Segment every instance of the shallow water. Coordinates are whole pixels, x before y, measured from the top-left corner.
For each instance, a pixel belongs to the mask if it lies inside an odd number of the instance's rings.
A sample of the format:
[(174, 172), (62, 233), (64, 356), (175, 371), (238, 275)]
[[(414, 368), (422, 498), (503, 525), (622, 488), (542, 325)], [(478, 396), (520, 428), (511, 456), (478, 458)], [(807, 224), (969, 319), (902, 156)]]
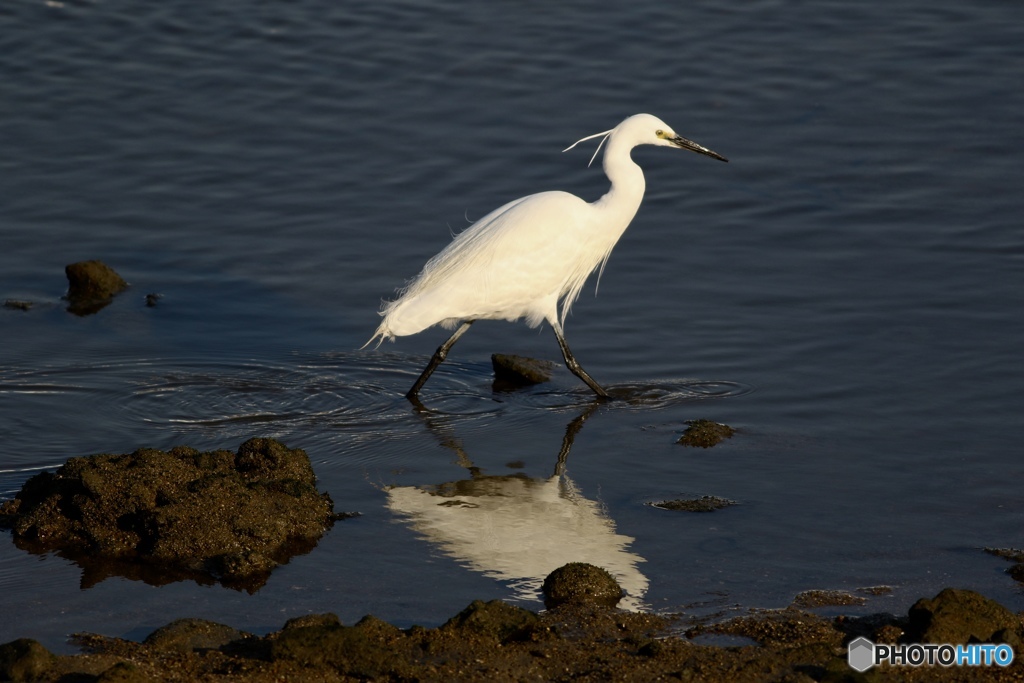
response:
[[(529, 539), (561, 513), (597, 555), (607, 548), (637, 607), (695, 612), (787, 605), (800, 590), (891, 585), (894, 591), (848, 611), (897, 611), (947, 585), (976, 589), (1020, 611), (1022, 592), (982, 546), (1022, 546), (1024, 267), (1020, 61), (1024, 55), (1024, 10), (1008, 3), (749, 3), (741, 9), (648, 2), (598, 9), (579, 3), (466, 6), (440, 2), (384, 2), (355, 11), (327, 2), (259, 6), (229, 1), (199, 10), (174, 0), (143, 8), (128, 2), (18, 2), (0, 7), (0, 198), (0, 297), (34, 301), (30, 312), (0, 308), (0, 494), (10, 497), (29, 476), (73, 456), (177, 445), (232, 449), (251, 435), (273, 436), (306, 451), (338, 510), (363, 513), (336, 525), (310, 554), (295, 558), (254, 595), (186, 582), (159, 587), (116, 578), (82, 590), (80, 569), (59, 556), (32, 556), (0, 541), (0, 610), (23, 617), (0, 625), (0, 642), (27, 635), (58, 649), (73, 630), (138, 637), (178, 616), (201, 616), (262, 633), (301, 613), (330, 610), (349, 622), (368, 612), (402, 625), (440, 623), (475, 598), (506, 598), (537, 609), (536, 578), (556, 556)], [(586, 150), (558, 151), (639, 111), (653, 112), (687, 136), (731, 158), (729, 165), (657, 148), (635, 151), (649, 181), (645, 204), (611, 258), (595, 299), (588, 285), (566, 327), (573, 350), (592, 376), (633, 399), (594, 408), (587, 388), (562, 369), (551, 383), (511, 394), (492, 391), (491, 352), (559, 359), (551, 331), (478, 322), (424, 389), (425, 415), (401, 397), (445, 333), (437, 329), (378, 349), (358, 350), (377, 326), (376, 306), (468, 222), (516, 196), (558, 187), (595, 200), (607, 184)], [(133, 287), (94, 317), (77, 318), (63, 311), (64, 265), (93, 257), (111, 264)], [(738, 434), (711, 450), (675, 444), (690, 418), (728, 422)], [(670, 513), (647, 502), (712, 494), (741, 503), (710, 514)], [(457, 490), (443, 520), (396, 502), (401, 493), (420, 501)], [(490, 547), (467, 543), (481, 522), (496, 528)]]

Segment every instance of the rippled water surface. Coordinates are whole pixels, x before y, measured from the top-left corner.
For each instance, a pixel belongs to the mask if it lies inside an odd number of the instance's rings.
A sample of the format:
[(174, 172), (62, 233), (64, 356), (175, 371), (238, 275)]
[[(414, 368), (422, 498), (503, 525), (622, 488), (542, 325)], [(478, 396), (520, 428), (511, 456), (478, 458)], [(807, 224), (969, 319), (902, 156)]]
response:
[[(279, 568), (256, 594), (183, 582), (157, 587), (118, 577), (84, 588), (81, 569), (62, 557), (29, 555), (0, 536), (0, 611), (21, 616), (0, 626), (0, 642), (27, 635), (60, 650), (68, 633), (84, 630), (137, 638), (177, 617), (196, 615), (262, 633), (301, 613), (332, 611), (350, 622), (369, 612), (400, 625), (441, 623), (473, 599), (505, 598), (536, 609), (539, 578), (572, 556), (607, 565), (628, 589), (628, 607), (692, 613), (787, 605), (800, 590), (892, 586), (860, 611), (897, 611), (947, 585), (970, 588), (1024, 610), (1022, 590), (982, 548), (1024, 545), (1022, 346), (1024, 339), (1024, 136), (1019, 66), (1024, 62), (1024, 10), (1012, 3), (748, 3), (735, 10), (711, 3), (513, 3), (381, 2), (357, 8), (318, 0), (288, 4), (14, 0), (0, 7), (0, 298), (32, 302), (30, 310), (0, 308), (0, 496), (12, 497), (29, 476), (74, 456), (178, 445), (233, 449), (250, 436), (272, 436), (307, 451), (337, 510), (363, 513), (335, 525), (315, 549)], [(585, 167), (592, 149), (560, 150), (641, 110), (731, 159), (729, 165), (666, 149), (636, 149), (649, 183), (644, 206), (612, 256), (595, 299), (588, 284), (565, 329), (580, 362), (622, 400), (596, 406), (587, 388), (560, 366), (552, 382), (509, 393), (492, 387), (491, 352), (561, 360), (552, 333), (501, 323), (477, 323), (427, 385), (419, 411), (402, 397), (445, 332), (439, 329), (360, 351), (377, 324), (377, 306), (464, 226), (513, 197), (560, 188), (594, 200), (608, 187), (599, 166)], [(65, 264), (95, 257), (118, 269), (132, 287), (96, 315), (77, 317), (64, 310)], [(676, 444), (688, 421), (700, 417), (735, 426), (734, 438), (706, 451)], [(648, 503), (706, 494), (740, 503), (709, 514), (670, 512)]]

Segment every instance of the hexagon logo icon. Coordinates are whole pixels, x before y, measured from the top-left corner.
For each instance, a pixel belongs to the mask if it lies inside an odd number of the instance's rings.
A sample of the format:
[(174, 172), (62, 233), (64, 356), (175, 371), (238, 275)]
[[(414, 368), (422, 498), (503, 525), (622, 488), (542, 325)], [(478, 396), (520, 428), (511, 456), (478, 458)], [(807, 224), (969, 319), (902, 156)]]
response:
[(864, 637), (859, 637), (849, 643), (848, 650), (848, 663), (850, 667), (859, 672), (863, 672), (870, 668), (874, 665), (874, 643)]

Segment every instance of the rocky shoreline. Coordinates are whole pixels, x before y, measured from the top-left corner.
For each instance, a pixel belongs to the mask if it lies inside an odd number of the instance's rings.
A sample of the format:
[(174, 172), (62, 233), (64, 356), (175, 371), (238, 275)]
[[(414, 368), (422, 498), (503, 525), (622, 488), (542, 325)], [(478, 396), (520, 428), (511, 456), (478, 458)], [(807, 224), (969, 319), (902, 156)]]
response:
[[(847, 643), (860, 635), (879, 643), (920, 642), (1003, 642), (1020, 651), (1022, 617), (972, 591), (947, 589), (931, 600), (921, 599), (903, 618), (890, 615), (828, 619), (794, 607), (781, 610), (753, 611), (748, 615), (681, 631), (671, 618), (613, 609), (583, 595), (539, 614), (499, 601), (475, 602), (438, 628), (413, 627), (403, 630), (369, 615), (347, 627), (332, 614), (309, 615), (288, 621), (280, 630), (258, 637), (221, 624), (197, 619), (180, 619), (152, 632), (142, 643), (92, 634), (73, 635), (84, 654), (56, 657), (34, 640), (22, 639), (0, 645), (0, 679), (16, 681), (88, 681), (128, 683), (138, 681), (400, 681), (829, 681), (1024, 681), (1024, 665), (1019, 658), (1007, 667), (880, 666), (859, 674), (847, 664)], [(745, 643), (725, 646), (700, 642), (711, 635)]]
[[(826, 591), (809, 591), (784, 610), (757, 610), (725, 621), (698, 623), (616, 608), (624, 592), (607, 570), (572, 562), (552, 572), (543, 583), (547, 610), (537, 613), (500, 601), (477, 601), (439, 627), (401, 629), (369, 615), (353, 625), (343, 625), (334, 614), (313, 614), (290, 620), (279, 630), (261, 637), (206, 620), (180, 619), (154, 631), (140, 643), (86, 632), (71, 636), (83, 654), (56, 656), (35, 640), (19, 639), (0, 645), (0, 680), (81, 682), (184, 681), (655, 681), (1024, 681), (1024, 662), (1017, 660), (1007, 667), (877, 667), (860, 674), (847, 664), (848, 643), (861, 636), (875, 643), (1002, 643), (1020, 652), (1024, 629), (1023, 617), (972, 591), (947, 589), (931, 599), (921, 599), (904, 615), (825, 618), (807, 610), (824, 605), (860, 604), (864, 599)], [(296, 554), (310, 552), (326, 530), (349, 515), (335, 512), (330, 495), (318, 491), (308, 455), (271, 439), (253, 438), (233, 450), (202, 452), (182, 445), (168, 451), (142, 449), (129, 454), (71, 458), (57, 470), (30, 477), (14, 499), (0, 504), (0, 527), (10, 528), (17, 546), (33, 553), (57, 552), (79, 564), (96, 582), (110, 575), (130, 576), (157, 585), (185, 579), (251, 591), (262, 585), (274, 568)], [(1024, 553), (1013, 549), (987, 549), (1020, 566)], [(724, 503), (701, 499), (696, 510), (709, 511)]]

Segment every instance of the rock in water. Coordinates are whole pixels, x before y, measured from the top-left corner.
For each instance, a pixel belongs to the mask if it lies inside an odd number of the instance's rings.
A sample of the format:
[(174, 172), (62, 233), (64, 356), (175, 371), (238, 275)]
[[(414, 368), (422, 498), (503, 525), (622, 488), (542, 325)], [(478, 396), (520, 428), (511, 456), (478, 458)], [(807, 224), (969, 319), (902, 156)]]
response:
[(110, 267), (98, 260), (88, 260), (67, 265), (65, 271), (70, 285), (66, 296), (69, 303), (68, 310), (77, 315), (87, 315), (98, 311), (109, 303), (114, 296), (127, 288), (128, 284)]
[(187, 447), (176, 447), (167, 452), (145, 448), (126, 455), (99, 455), (70, 459), (54, 473), (42, 472), (28, 480), (14, 500), (0, 504), (0, 525), (12, 528), (17, 545), (33, 552), (61, 551), (94, 575), (93, 583), (113, 574), (129, 576), (157, 584), (185, 578), (215, 580), (251, 591), (263, 584), (275, 566), (311, 549), (335, 519), (331, 497), (317, 492), (315, 476), (306, 453), (270, 439), (257, 438), (244, 442), (235, 453), (225, 450), (203, 452)]
[(624, 594), (617, 581), (607, 570), (587, 563), (571, 562), (551, 572), (546, 578), (543, 585), (545, 604), (550, 608), (565, 604), (584, 605), (597, 605), (607, 607), (614, 607)]
[(550, 381), (555, 364), (549, 361), (541, 360), (509, 354), (492, 354), (492, 366), (494, 370), (496, 383), (504, 383), (512, 387), (536, 384)]

